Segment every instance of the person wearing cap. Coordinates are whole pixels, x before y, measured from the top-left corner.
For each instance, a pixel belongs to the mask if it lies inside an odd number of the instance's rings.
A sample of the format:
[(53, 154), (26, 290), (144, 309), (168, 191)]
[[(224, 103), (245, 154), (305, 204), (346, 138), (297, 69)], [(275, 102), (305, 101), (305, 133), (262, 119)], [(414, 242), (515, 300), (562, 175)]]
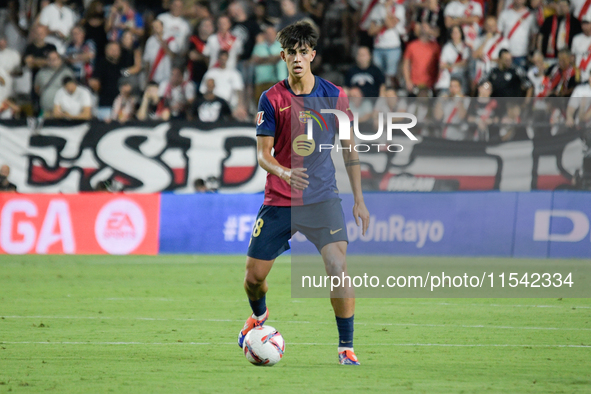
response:
[(79, 86), (77, 80), (67, 75), (62, 82), (63, 86), (57, 92), (55, 96), (54, 102), (53, 117), (59, 119), (82, 120), (90, 120), (92, 117), (92, 96), (89, 90), (83, 86)]
[(575, 64), (581, 74), (581, 80), (585, 81), (590, 78), (591, 70), (591, 14), (587, 14), (581, 19), (582, 32), (574, 37), (572, 41), (571, 51), (575, 57)]

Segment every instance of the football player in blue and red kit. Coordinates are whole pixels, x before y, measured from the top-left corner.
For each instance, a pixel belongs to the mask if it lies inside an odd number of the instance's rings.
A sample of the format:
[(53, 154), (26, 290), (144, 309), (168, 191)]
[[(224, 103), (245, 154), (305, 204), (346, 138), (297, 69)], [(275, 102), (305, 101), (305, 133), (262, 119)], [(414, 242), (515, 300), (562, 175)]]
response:
[[(286, 27), (278, 33), (277, 38), (282, 47), (281, 57), (288, 67), (288, 78), (276, 84), (260, 96), (256, 125), (258, 163), (267, 173), (264, 202), (259, 211), (251, 237), (247, 256), (244, 286), (253, 312), (239, 334), (238, 343), (242, 348), (245, 335), (253, 328), (264, 324), (270, 314), (266, 306), (267, 277), (277, 256), (289, 249), (289, 240), (296, 231), (300, 231), (316, 246), (324, 261), (327, 274), (341, 277), (346, 274), (347, 231), (335, 178), (335, 169), (329, 149), (320, 149), (320, 145), (334, 144), (337, 127), (336, 116), (327, 114), (321, 116), (326, 129), (313, 135), (314, 141), (302, 144), (294, 127), (294, 119), (311, 112), (320, 115), (320, 110), (300, 111), (307, 107), (301, 100), (320, 100), (348, 115), (349, 121), (353, 119), (346, 95), (341, 88), (311, 73), (310, 64), (314, 60), (318, 33), (309, 22), (300, 21)], [(340, 365), (359, 365), (353, 346), (353, 333), (355, 300), (353, 290), (348, 286), (331, 291), (331, 303), (335, 313), (339, 336), (338, 355)], [(343, 156), (354, 197), (353, 215), (357, 224), (361, 223), (364, 234), (369, 224), (369, 213), (365, 205), (361, 189), (361, 179), (358, 154), (353, 148), (354, 142), (351, 138), (341, 140)]]

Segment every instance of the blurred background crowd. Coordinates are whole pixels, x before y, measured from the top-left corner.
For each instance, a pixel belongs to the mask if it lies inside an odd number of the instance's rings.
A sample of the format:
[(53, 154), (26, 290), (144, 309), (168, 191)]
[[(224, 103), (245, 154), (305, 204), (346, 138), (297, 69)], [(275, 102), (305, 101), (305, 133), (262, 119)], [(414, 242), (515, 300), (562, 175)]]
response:
[[(520, 123), (524, 117), (537, 122), (584, 126), (591, 118), (591, 48), (591, 0), (378, 0), (246, 0), (224, 1), (179, 0), (9, 0), (0, 2), (0, 119), (36, 116), (47, 118), (112, 121), (185, 119), (212, 122), (231, 120), (253, 122), (261, 92), (287, 77), (287, 70), (280, 58), (281, 47), (275, 39), (276, 33), (289, 24), (306, 18), (321, 32), (312, 72), (346, 88), (354, 106), (363, 116), (394, 109), (414, 112), (420, 120), (451, 124), (469, 121), (473, 127), (423, 128), (433, 136), (459, 140), (507, 140), (536, 138), (535, 132), (508, 127), (489, 130), (492, 123)], [(559, 133), (562, 128), (547, 128), (543, 136)], [(555, 96), (558, 101), (541, 99)]]

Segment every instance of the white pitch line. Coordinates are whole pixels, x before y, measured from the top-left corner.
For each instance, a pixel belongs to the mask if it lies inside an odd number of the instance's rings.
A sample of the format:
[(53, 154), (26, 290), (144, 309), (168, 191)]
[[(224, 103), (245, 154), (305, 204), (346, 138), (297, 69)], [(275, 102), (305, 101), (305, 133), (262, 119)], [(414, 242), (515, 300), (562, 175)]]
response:
[[(553, 348), (591, 348), (591, 345), (578, 345), (556, 344), (553, 345), (539, 344), (532, 345), (528, 344), (452, 344), (430, 343), (369, 343), (365, 344), (357, 344), (356, 347), (375, 346), (388, 346), (401, 347), (405, 346), (412, 347), (510, 347)], [(220, 343), (206, 342), (177, 342), (163, 343), (159, 342), (155, 343), (147, 342), (59, 342), (39, 342), (29, 341), (9, 342), (0, 342), (0, 344), (16, 345), (23, 344), (58, 345), (97, 345), (101, 346), (106, 345), (140, 345), (144, 346), (153, 345), (161, 346), (170, 345), (178, 346), (182, 345), (203, 346), (215, 346), (222, 345), (237, 346), (236, 342), (224, 342)], [(313, 346), (335, 346), (335, 343), (293, 343), (287, 342), (286, 345), (292, 346), (296, 345)]]
[[(498, 326), (476, 325), (460, 325), (408, 323), (377, 323), (355, 322), (356, 325), (375, 326), (387, 326), (404, 327), (408, 326), (417, 327), (459, 328), (471, 328), (519, 330), (537, 330), (560, 331), (591, 331), (591, 328), (553, 327), (530, 327)], [(112, 320), (116, 319), (121, 320), (159, 321), (177, 321), (200, 322), (233, 322), (242, 323), (244, 320), (220, 319), (175, 318), (160, 318), (138, 317), (120, 317), (98, 316), (89, 316), (85, 317), (77, 316), (0, 316), (6, 319), (75, 319), (108, 320)], [(335, 324), (334, 322), (288, 321), (270, 319), (267, 321), (272, 323), (293, 324), (308, 324), (331, 325)]]

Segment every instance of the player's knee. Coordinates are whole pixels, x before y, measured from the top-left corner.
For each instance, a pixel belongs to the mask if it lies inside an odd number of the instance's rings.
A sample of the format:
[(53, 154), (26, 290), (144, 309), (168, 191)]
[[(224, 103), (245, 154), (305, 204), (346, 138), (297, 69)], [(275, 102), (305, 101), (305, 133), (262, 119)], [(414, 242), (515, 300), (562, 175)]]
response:
[(247, 272), (245, 276), (244, 284), (246, 288), (257, 288), (263, 285), (265, 278), (260, 275), (256, 275), (255, 273), (248, 271)]
[(346, 269), (346, 264), (345, 259), (340, 256), (330, 256), (325, 259), (325, 269), (328, 275), (335, 276), (340, 276)]

